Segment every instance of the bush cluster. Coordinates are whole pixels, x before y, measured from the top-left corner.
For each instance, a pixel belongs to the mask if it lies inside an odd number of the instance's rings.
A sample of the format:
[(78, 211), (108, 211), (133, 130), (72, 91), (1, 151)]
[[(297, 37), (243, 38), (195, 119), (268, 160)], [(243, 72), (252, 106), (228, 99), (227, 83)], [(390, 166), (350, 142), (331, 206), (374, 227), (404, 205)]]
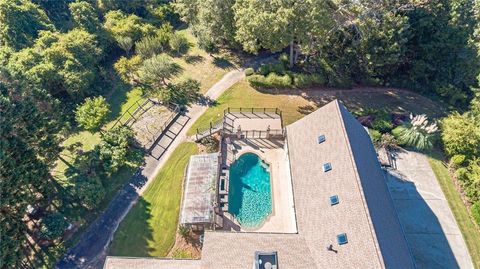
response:
[(264, 88), (290, 88), (293, 86), (291, 77), (288, 75), (278, 75), (274, 73), (270, 73), (270, 74), (265, 77), (266, 76), (260, 75), (252, 75), (248, 77), (248, 80), (253, 87)]

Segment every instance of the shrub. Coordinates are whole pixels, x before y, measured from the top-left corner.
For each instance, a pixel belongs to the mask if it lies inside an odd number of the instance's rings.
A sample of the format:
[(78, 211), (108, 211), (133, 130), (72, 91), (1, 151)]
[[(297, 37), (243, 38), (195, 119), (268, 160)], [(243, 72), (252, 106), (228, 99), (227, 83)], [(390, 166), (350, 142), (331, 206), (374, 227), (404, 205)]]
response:
[(460, 166), (465, 162), (466, 156), (464, 155), (459, 154), (452, 156), (451, 161), (455, 166)]
[(186, 36), (182, 35), (183, 34), (174, 33), (170, 38), (169, 43), (170, 49), (175, 53), (178, 55), (187, 53), (191, 45)]
[(373, 143), (373, 144), (378, 145), (380, 141), (382, 134), (378, 131), (374, 129), (368, 129), (368, 132)]
[(438, 129), (435, 123), (429, 124), (426, 115), (418, 115), (414, 117), (411, 115), (410, 117), (411, 121), (404, 124), (400, 130), (399, 135), (399, 140), (401, 144), (411, 147), (418, 150), (429, 150), (433, 148), (433, 143), (435, 139)]
[(216, 138), (212, 136), (209, 136), (204, 138), (199, 141), (200, 143), (201, 144), (206, 147), (206, 151), (210, 153), (217, 152), (219, 149), (219, 142)]
[(264, 76), (267, 76), (271, 71), (270, 65), (264, 64), (262, 64), (259, 68), (258, 73)]
[(378, 118), (380, 119), (376, 119), (372, 122), (372, 126), (371, 127), (376, 130), (378, 130), (382, 133), (386, 133), (392, 130), (393, 126), (392, 122), (389, 120), (384, 119), (382, 118)]
[(68, 222), (62, 214), (57, 212), (58, 213), (53, 213), (46, 216), (43, 221), (41, 226), (40, 233), (41, 237), (46, 239), (49, 240), (54, 240), (62, 236), (65, 230), (68, 226)]
[(288, 75), (278, 75), (274, 73), (270, 73), (266, 78), (266, 82), (269, 87), (291, 87), (292, 85), (292, 81), (290, 76)]
[(308, 74), (296, 73), (294, 74), (293, 75), (293, 82), (296, 87), (301, 88), (308, 87), (316, 85), (323, 85), (325, 84), (325, 80), (323, 76), (319, 74)]
[(275, 64), (271, 64), (270, 67), (270, 71), (279, 75), (284, 75), (286, 71), (285, 66), (281, 63), (277, 63)]
[(187, 239), (189, 236), (190, 232), (190, 228), (187, 226), (183, 225), (179, 225), (178, 231), (179, 233), (182, 237), (182, 238)]
[(136, 53), (142, 57), (144, 59), (150, 58), (151, 57), (164, 51), (164, 45), (161, 40), (161, 39), (155, 36), (148, 36), (143, 38), (139, 41), (135, 43), (135, 49)]
[(471, 209), (471, 213), (474, 219), (479, 226), (480, 224), (480, 201), (477, 202), (472, 205)]
[(381, 138), (379, 143), (380, 147), (382, 147), (388, 149), (393, 150), (398, 148), (398, 144), (394, 136), (388, 133), (386, 133), (381, 135)]
[(261, 87), (265, 87), (266, 85), (266, 79), (263, 75), (259, 75), (255, 74), (250, 76), (246, 79), (249, 81), (250, 85), (256, 88)]
[(395, 127), (392, 131), (391, 129), (391, 133), (395, 138), (395, 139), (399, 140), (399, 138), (403, 128), (403, 126), (399, 126)]
[(282, 53), (279, 57), (279, 59), (278, 59), (284, 66), (288, 66), (289, 64), (289, 55), (285, 53)]
[(246, 70), (245, 68), (245, 72), (244, 70), (246, 76), (250, 76), (254, 74), (255, 73), (253, 68), (247, 68)]
[(105, 195), (105, 190), (101, 182), (98, 177), (89, 175), (91, 176), (79, 176), (75, 178), (75, 184), (73, 185), (73, 189), (72, 193), (76, 196), (81, 203), (82, 206), (89, 210), (96, 208), (100, 202), (101, 202)]

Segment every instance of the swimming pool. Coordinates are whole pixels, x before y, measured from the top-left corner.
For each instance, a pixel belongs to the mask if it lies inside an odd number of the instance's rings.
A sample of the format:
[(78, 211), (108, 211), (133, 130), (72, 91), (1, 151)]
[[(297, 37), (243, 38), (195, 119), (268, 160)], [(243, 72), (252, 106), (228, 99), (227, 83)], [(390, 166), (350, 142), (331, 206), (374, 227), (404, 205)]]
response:
[(264, 220), (272, 211), (272, 205), (270, 179), (270, 174), (268, 164), (264, 163), (255, 153), (245, 153), (238, 158), (230, 167), (229, 192), (229, 212), (234, 215), (241, 225), (249, 228), (253, 228), (261, 224)]

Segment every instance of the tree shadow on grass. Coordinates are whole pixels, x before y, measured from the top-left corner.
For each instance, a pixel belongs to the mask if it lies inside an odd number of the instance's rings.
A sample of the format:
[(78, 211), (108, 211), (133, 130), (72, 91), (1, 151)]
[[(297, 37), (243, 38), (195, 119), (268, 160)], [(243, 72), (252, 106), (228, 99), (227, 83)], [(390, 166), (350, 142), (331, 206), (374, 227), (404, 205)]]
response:
[(112, 68), (109, 72), (110, 84), (111, 88), (109, 93), (107, 93), (107, 101), (109, 105), (110, 109), (110, 113), (109, 113), (107, 118), (107, 122), (117, 119), (121, 113), (122, 105), (126, 102), (128, 98), (127, 93), (132, 89), (131, 85), (124, 82)]
[(195, 64), (200, 63), (206, 60), (205, 59), (203, 56), (199, 55), (185, 55), (184, 58), (186, 63), (189, 64)]
[(225, 58), (221, 57), (215, 57), (212, 63), (217, 67), (223, 69), (230, 69), (234, 67), (234, 64)]
[(142, 197), (139, 197), (137, 202), (120, 225), (114, 236), (111, 246), (109, 250), (109, 255), (120, 256), (147, 257), (153, 250), (148, 243), (153, 241), (153, 231), (149, 224), (149, 220), (152, 218), (151, 209), (151, 204)]

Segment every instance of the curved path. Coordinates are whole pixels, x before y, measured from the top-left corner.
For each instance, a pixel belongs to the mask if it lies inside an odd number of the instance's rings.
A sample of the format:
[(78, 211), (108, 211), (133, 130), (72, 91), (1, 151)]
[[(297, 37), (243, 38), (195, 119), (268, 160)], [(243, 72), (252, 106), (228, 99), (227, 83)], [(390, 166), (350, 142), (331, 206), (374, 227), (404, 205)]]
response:
[[(112, 200), (107, 208), (88, 228), (84, 233), (77, 244), (67, 252), (57, 264), (56, 268), (102, 268), (106, 255), (106, 251), (118, 226), (133, 205), (165, 163), (177, 146), (188, 138), (186, 133), (196, 120), (207, 110), (208, 106), (197, 105), (193, 105), (185, 114), (176, 119), (171, 128), (176, 128), (174, 138), (159, 158), (155, 158), (149, 155), (145, 158), (145, 163), (124, 186)], [(244, 78), (244, 73), (242, 68), (228, 72), (223, 78), (210, 88), (205, 95), (209, 99), (214, 100), (218, 98), (223, 92), (237, 82)]]

